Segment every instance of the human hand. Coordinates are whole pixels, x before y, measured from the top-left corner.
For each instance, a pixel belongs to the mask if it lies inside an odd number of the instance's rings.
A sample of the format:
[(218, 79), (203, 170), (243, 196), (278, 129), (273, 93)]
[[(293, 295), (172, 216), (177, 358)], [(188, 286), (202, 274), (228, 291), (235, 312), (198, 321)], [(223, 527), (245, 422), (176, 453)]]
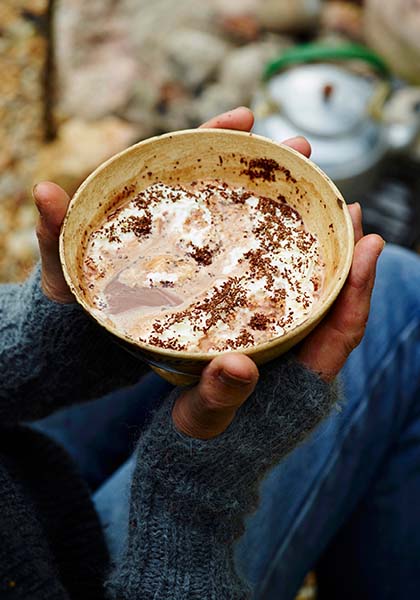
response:
[[(379, 236), (372, 235), (363, 237), (361, 226), (361, 213), (359, 204), (350, 207), (355, 231), (356, 244), (353, 264), (350, 275), (342, 292), (329, 315), (302, 344), (296, 357), (309, 368), (320, 373), (321, 377), (328, 381), (336, 376), (351, 351), (362, 339), (368, 315), (377, 259), (383, 247), (383, 242)], [(214, 437), (226, 429), (238, 409), (252, 393), (258, 380), (258, 370), (254, 362), (244, 354), (230, 353), (215, 358), (205, 369), (198, 385), (182, 394), (174, 406), (173, 417), (176, 427), (187, 435), (204, 439)], [(44, 293), (52, 300), (61, 303), (73, 303), (74, 298), (64, 278), (59, 257), (59, 233), (69, 202), (68, 194), (54, 183), (43, 182), (35, 186), (33, 193), (40, 215), (37, 231), (42, 263), (42, 285)], [(249, 131), (253, 124), (253, 116), (250, 110), (242, 107), (214, 118), (200, 127), (221, 128)], [(306, 156), (310, 156), (310, 145), (302, 138), (294, 138), (284, 143)]]
[(377, 261), (385, 245), (384, 241), (379, 235), (373, 234), (364, 236), (362, 226), (362, 212), (360, 204), (356, 203), (348, 206), (353, 223), (355, 239), (355, 245), (352, 266), (344, 287), (328, 315), (301, 344), (296, 356), (297, 360), (320, 375), (322, 379), (328, 382), (334, 379), (343, 367), (349, 355), (360, 343), (364, 334), (369, 314), (371, 297), (375, 280)]
[[(355, 247), (353, 261), (349, 276), (342, 291), (329, 314), (302, 343), (297, 350), (296, 359), (309, 369), (318, 373), (324, 381), (329, 382), (336, 377), (353, 349), (359, 344), (363, 337), (369, 313), (371, 296), (375, 279), (377, 261), (385, 243), (379, 235), (363, 235), (361, 206), (357, 203), (348, 207), (352, 218), (355, 237)], [(199, 384), (179, 397), (173, 409), (173, 419), (177, 428), (188, 435), (203, 439), (215, 437), (224, 431), (233, 419), (237, 410), (253, 392), (258, 380), (258, 370), (254, 362), (247, 356), (237, 353), (229, 353), (216, 358), (203, 371)], [(302, 138), (295, 138), (284, 142), (309, 158), (311, 150), (309, 144)], [(221, 117), (217, 117), (204, 126), (219, 126), (218, 121)]]
[[(295, 358), (309, 369), (318, 373), (324, 381), (329, 382), (336, 377), (353, 349), (359, 344), (363, 337), (369, 313), (371, 296), (375, 279), (377, 261), (384, 246), (384, 241), (377, 235), (363, 236), (360, 204), (349, 205), (355, 233), (355, 248), (353, 261), (349, 276), (330, 313), (300, 345)], [(215, 358), (203, 371), (199, 384), (179, 397), (173, 409), (173, 419), (177, 428), (188, 435), (203, 439), (215, 437), (224, 431), (233, 419), (239, 407), (246, 401), (253, 391), (258, 381), (258, 370), (254, 362), (247, 356), (237, 353), (230, 353)]]
[(59, 239), (61, 226), (67, 211), (70, 199), (67, 193), (55, 183), (49, 182), (41, 182), (34, 186), (32, 194), (39, 213), (38, 221), (36, 230), (42, 265), (41, 278), (41, 283), (44, 294), (51, 300), (63, 304), (74, 303), (75, 299), (65, 280), (59, 256)]

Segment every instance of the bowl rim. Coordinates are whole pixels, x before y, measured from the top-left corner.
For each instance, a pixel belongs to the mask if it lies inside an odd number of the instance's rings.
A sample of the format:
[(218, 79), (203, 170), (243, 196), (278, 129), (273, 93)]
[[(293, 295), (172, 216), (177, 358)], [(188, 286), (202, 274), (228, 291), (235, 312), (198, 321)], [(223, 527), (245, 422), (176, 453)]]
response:
[(186, 129), (155, 136), (148, 138), (126, 148), (99, 165), (81, 184), (71, 198), (66, 214), (61, 227), (59, 241), (59, 251), (60, 261), (65, 279), (76, 300), (99, 325), (126, 343), (141, 351), (158, 355), (163, 359), (167, 359), (200, 362), (208, 362), (217, 356), (228, 351), (202, 352), (193, 352), (165, 349), (130, 338), (102, 321), (81, 293), (78, 287), (73, 282), (67, 269), (65, 251), (65, 234), (67, 225), (74, 207), (90, 182), (108, 168), (109, 165), (140, 147), (152, 144), (162, 140), (171, 140), (176, 137), (188, 135), (201, 135), (205, 134), (216, 135), (222, 134), (242, 138), (253, 138), (278, 147), (313, 168), (332, 190), (342, 205), (348, 239), (346, 254), (341, 261), (342, 266), (337, 275), (335, 285), (323, 302), (307, 318), (285, 334), (271, 338), (267, 341), (247, 348), (234, 350), (249, 356), (262, 353), (280, 344), (284, 344), (303, 333), (307, 329), (311, 330), (313, 326), (323, 319), (337, 298), (349, 274), (353, 258), (354, 246), (354, 230), (352, 220), (346, 203), (341, 193), (335, 184), (321, 168), (308, 158), (288, 146), (261, 135), (236, 130), (213, 128), (198, 128), (196, 129)]

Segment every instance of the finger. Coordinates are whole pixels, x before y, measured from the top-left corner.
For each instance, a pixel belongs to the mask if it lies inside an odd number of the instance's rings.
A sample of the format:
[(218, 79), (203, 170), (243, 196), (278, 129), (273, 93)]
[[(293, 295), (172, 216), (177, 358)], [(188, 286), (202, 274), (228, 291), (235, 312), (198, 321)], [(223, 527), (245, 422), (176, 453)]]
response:
[(355, 242), (356, 243), (363, 237), (362, 216), (362, 212), (361, 205), (357, 202), (352, 204), (348, 205), (348, 209), (352, 220), (354, 230)]
[(290, 138), (284, 141), (283, 144), (289, 146), (308, 158), (310, 157), (312, 150), (309, 142), (305, 138), (301, 136)]
[(52, 300), (62, 303), (74, 302), (74, 298), (65, 281), (59, 257), (59, 241), (60, 229), (68, 207), (69, 197), (67, 193), (56, 184), (49, 182), (43, 182), (36, 185), (33, 190), (33, 196), (40, 215), (37, 227), (37, 233), (42, 265), (42, 287), (46, 295)]
[(299, 351), (297, 357), (300, 361), (313, 370), (319, 373), (324, 380), (331, 381), (340, 371), (352, 350), (358, 345), (363, 337), (369, 313), (371, 296), (375, 279), (377, 261), (385, 243), (380, 236), (372, 234), (364, 237), (356, 243), (353, 262), (348, 279), (331, 312), (304, 342)]
[(56, 184), (49, 182), (41, 182), (36, 185), (33, 190), (33, 196), (40, 215), (41, 225), (43, 232), (48, 239), (58, 241), (61, 226), (67, 211), (70, 198), (64, 190)]
[(252, 128), (254, 123), (254, 116), (251, 110), (246, 107), (239, 107), (217, 116), (211, 119), (200, 126), (200, 128), (213, 128), (230, 129), (249, 132)]
[(252, 393), (258, 380), (258, 370), (254, 362), (245, 355), (237, 353), (231, 353), (217, 356), (205, 369), (198, 385), (182, 394), (175, 404), (172, 415), (176, 428), (191, 437), (202, 439), (209, 439), (218, 435), (226, 429), (234, 417), (236, 411)]
[[(245, 131), (249, 131), (252, 129), (254, 122), (254, 116), (251, 110), (246, 107), (240, 107), (214, 117), (199, 127), (202, 128), (218, 128), (231, 129)], [(283, 142), (286, 145), (294, 149), (309, 158), (311, 154), (311, 147), (309, 143), (304, 137), (299, 136), (297, 137), (291, 138)]]

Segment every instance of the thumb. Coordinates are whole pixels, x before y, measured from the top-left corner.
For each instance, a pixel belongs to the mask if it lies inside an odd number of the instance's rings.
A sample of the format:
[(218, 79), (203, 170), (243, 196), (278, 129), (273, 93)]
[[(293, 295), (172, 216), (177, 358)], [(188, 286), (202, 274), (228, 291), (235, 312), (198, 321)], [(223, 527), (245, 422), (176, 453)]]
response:
[(174, 423), (178, 430), (191, 437), (202, 439), (210, 439), (222, 433), (232, 421), (238, 408), (244, 403), (253, 391), (258, 380), (258, 370), (254, 362), (245, 355), (237, 353), (230, 353), (216, 357), (203, 371), (199, 384), (193, 388), (184, 392), (175, 403), (172, 415)]
[(34, 200), (40, 215), (40, 220), (39, 227), (42, 231), (42, 242), (47, 241), (58, 243), (61, 225), (66, 214), (70, 198), (66, 192), (59, 186), (51, 182), (41, 182), (34, 186), (33, 193)]
[(42, 265), (42, 287), (45, 294), (52, 300), (62, 303), (70, 303), (75, 301), (67, 285), (63, 274), (59, 256), (59, 238), (61, 226), (67, 211), (69, 200), (68, 194), (56, 184), (49, 182), (43, 182), (36, 185), (33, 190), (34, 200), (40, 215), (37, 226), (37, 233)]

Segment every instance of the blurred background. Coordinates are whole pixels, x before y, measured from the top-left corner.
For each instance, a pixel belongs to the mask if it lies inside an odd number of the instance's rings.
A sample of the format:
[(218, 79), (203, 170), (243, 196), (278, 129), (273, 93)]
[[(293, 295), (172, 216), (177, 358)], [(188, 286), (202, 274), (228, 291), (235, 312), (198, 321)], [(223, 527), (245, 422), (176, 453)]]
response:
[[(62, 185), (70, 194), (99, 163), (131, 143), (165, 131), (194, 127), (216, 114), (239, 105), (252, 106), (256, 114), (255, 131), (279, 140), (299, 133), (307, 136), (314, 147), (313, 157), (337, 183), (348, 201), (359, 200), (364, 208), (365, 230), (380, 232), (387, 240), (420, 250), (420, 0), (367, 0), (363, 1), (311, 0), (40, 0), (0, 0), (0, 282), (21, 280), (38, 257), (34, 231), (36, 216), (30, 195), (34, 182), (48, 178)], [(299, 598), (313, 598), (314, 589), (311, 577)]]
[(202, 0), (0, 0), (0, 281), (20, 280), (37, 258), (31, 188), (35, 182), (46, 178), (59, 183), (71, 194), (94, 167), (111, 155), (135, 141), (165, 131), (193, 127), (217, 113), (241, 104), (254, 107), (258, 119), (254, 130), (279, 140), (294, 134), (305, 134), (313, 144), (314, 158), (338, 184), (348, 201), (359, 200), (365, 208), (365, 228), (382, 233), (386, 239), (414, 248), (419, 247), (420, 152), (420, 0), (370, 0), (349, 2), (313, 0)]

